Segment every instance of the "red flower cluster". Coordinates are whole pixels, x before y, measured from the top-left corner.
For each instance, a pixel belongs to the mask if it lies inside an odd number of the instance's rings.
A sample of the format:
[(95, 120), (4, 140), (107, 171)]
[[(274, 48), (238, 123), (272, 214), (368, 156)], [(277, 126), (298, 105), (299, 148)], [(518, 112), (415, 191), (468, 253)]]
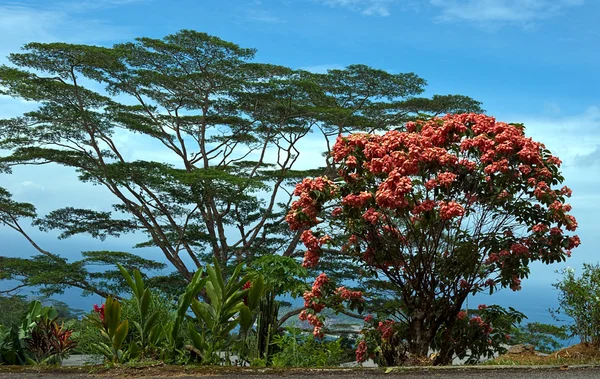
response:
[(322, 273), (317, 278), (313, 284), (311, 290), (304, 293), (303, 297), (305, 301), (304, 305), (307, 309), (302, 311), (299, 316), (300, 321), (307, 321), (314, 327), (313, 334), (315, 337), (322, 338), (323, 334), (322, 330), (323, 324), (322, 320), (316, 315), (325, 308), (325, 304), (322, 299), (324, 296), (324, 288), (330, 281), (326, 274)]
[(377, 330), (381, 332), (381, 338), (382, 342), (387, 342), (393, 336), (394, 332), (394, 328), (395, 322), (392, 320), (387, 320), (384, 322), (379, 322), (377, 329)]
[(313, 327), (313, 335), (318, 338), (322, 338), (324, 335), (322, 329), (324, 325), (322, 321), (316, 314), (307, 312), (306, 310), (302, 310), (298, 317), (302, 321), (308, 321)]
[(342, 300), (347, 301), (364, 301), (361, 291), (353, 291), (349, 290), (342, 286), (342, 287), (337, 288), (334, 294), (340, 296)]
[(344, 301), (353, 302), (361, 302), (365, 300), (362, 297), (362, 292), (358, 291), (351, 291), (342, 286), (335, 288), (325, 273), (321, 273), (314, 282), (311, 289), (303, 294), (305, 310), (300, 313), (299, 318), (302, 321), (307, 321), (314, 327), (313, 334), (317, 337), (323, 337), (322, 329), (323, 325), (322, 320), (317, 316), (327, 305), (335, 306), (340, 304)]
[(366, 341), (362, 340), (361, 340), (358, 345), (355, 353), (357, 362), (364, 362), (368, 358), (367, 351), (368, 351), (368, 347)]
[(451, 220), (452, 218), (459, 217), (463, 216), (465, 211), (463, 207), (459, 204), (453, 201), (448, 202), (440, 201), (439, 206), (440, 218), (443, 220)]
[[(523, 126), (496, 121), (493, 117), (480, 114), (461, 114), (407, 123), (404, 130), (396, 130), (381, 134), (356, 134), (338, 137), (331, 153), (334, 162), (338, 165), (341, 184), (336, 185), (327, 178), (304, 179), (293, 192), (298, 197), (286, 219), (293, 230), (310, 229), (321, 223), (322, 211), (329, 208), (338, 225), (340, 220), (345, 221), (348, 234), (352, 236), (344, 248), (344, 253), (350, 253), (365, 264), (383, 269), (392, 265), (401, 268), (411, 264), (411, 249), (422, 242), (418, 236), (436, 234), (435, 230), (419, 230), (419, 228), (436, 228), (443, 223), (449, 233), (484, 238), (481, 233), (473, 233), (473, 221), (481, 217), (495, 217), (494, 211), (509, 220), (508, 226), (498, 233), (498, 247), (495, 251), (474, 250), (473, 254), (487, 254), (482, 259), (490, 273), (503, 271), (498, 284), (520, 289), (519, 267), (527, 261), (540, 260), (549, 263), (561, 260), (580, 244), (579, 237), (566, 235), (565, 231), (574, 231), (578, 227), (575, 218), (567, 213), (572, 209), (564, 200), (572, 194), (569, 188), (554, 188), (562, 179), (559, 175), (560, 160), (549, 153), (544, 145), (525, 136)], [(315, 234), (304, 232), (301, 239), (307, 247), (304, 266), (315, 267), (320, 256), (322, 241)], [(493, 286), (497, 284), (491, 277), (472, 282), (475, 287)], [(524, 213), (535, 216), (522, 217)], [(451, 256), (452, 250), (444, 256)]]
[(326, 235), (319, 238), (313, 234), (313, 232), (309, 229), (304, 231), (301, 235), (301, 240), (307, 249), (307, 252), (305, 253), (303, 265), (305, 267), (315, 267), (321, 254), (321, 246), (327, 243), (332, 239)]
[(96, 304), (94, 304), (93, 307), (93, 311), (98, 314), (98, 316), (100, 320), (104, 325), (105, 322), (105, 304), (102, 304), (100, 307)]
[[(242, 290), (250, 289), (252, 287), (252, 283), (251, 281), (247, 281), (242, 287)], [(248, 303), (248, 295), (245, 295), (243, 299), (243, 302), (247, 307)]]
[(327, 177), (320, 177), (316, 178), (307, 178), (297, 185), (293, 193), (295, 196), (299, 196), (299, 199), (293, 202), (290, 211), (286, 217), (286, 220), (292, 230), (298, 230), (302, 228), (314, 226), (317, 222), (317, 216), (320, 210), (317, 199), (319, 194), (330, 198), (336, 194), (337, 188)]

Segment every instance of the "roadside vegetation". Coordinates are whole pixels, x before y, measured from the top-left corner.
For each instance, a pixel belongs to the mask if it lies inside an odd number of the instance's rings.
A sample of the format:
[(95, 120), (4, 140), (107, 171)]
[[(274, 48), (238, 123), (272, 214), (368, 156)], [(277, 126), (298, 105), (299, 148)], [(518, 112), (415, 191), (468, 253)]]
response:
[[(39, 216), (35, 204), (16, 201), (10, 192), (0, 187), (0, 225), (23, 237), (37, 253), (32, 256), (0, 257), (0, 279), (11, 284), (0, 299), (0, 365), (58, 365), (71, 354), (92, 354), (110, 366), (190, 365), (256, 367), (334, 367), (351, 362), (360, 365), (370, 361), (380, 366), (448, 365), (457, 359), (472, 365), (506, 352), (506, 345), (525, 343), (551, 355), (566, 337), (578, 336), (583, 346), (600, 347), (600, 267), (587, 265), (579, 278), (570, 270), (558, 284), (560, 307), (552, 312), (565, 327), (524, 323), (525, 315), (515, 309), (483, 304), (474, 309), (465, 309), (467, 296), (501, 290), (519, 291), (533, 261), (549, 264), (565, 261), (580, 243), (568, 199), (572, 194), (560, 172), (561, 160), (528, 135), (524, 125), (501, 122), (485, 114), (480, 102), (462, 94), (421, 97), (427, 82), (414, 73), (392, 73), (358, 64), (320, 74), (255, 61), (255, 51), (190, 29), (160, 39), (144, 38), (110, 47), (34, 42), (9, 57), (11, 65), (0, 66), (0, 94), (38, 104), (38, 108), (13, 119), (0, 119), (0, 173), (5, 176), (26, 165), (56, 165), (69, 168), (79, 182), (104, 188), (110, 203), (81, 208), (67, 206)], [(165, 256), (161, 262), (127, 251), (82, 251), (80, 260), (69, 260), (33, 241), (30, 225), (44, 232), (58, 231), (61, 239), (83, 234), (100, 240), (135, 234), (144, 240), (130, 248), (151, 248)], [(75, 287), (105, 299), (78, 318), (63, 306), (12, 296), (25, 288), (47, 297)], [(132, 154), (124, 140), (148, 142), (154, 153), (142, 156)], [(316, 137), (323, 147), (322, 155), (302, 149)], [(301, 307), (292, 307), (288, 299), (304, 299)], [(345, 325), (331, 323), (333, 317), (345, 317)], [(299, 159), (310, 153), (310, 166)], [(169, 266), (171, 274), (155, 274)]]

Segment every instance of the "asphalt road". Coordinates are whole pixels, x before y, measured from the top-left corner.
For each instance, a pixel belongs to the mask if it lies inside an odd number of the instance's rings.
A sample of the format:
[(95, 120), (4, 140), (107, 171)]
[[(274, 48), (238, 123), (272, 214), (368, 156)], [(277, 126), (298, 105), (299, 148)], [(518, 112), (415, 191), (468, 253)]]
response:
[[(357, 370), (340, 372), (340, 371), (311, 370), (290, 372), (279, 371), (275, 373), (261, 373), (241, 371), (227, 374), (203, 373), (187, 375), (179, 373), (176, 377), (195, 378), (218, 377), (218, 379), (278, 379), (283, 377), (293, 379), (323, 378), (362, 379), (368, 379), (373, 378), (378, 379), (389, 378), (414, 379), (437, 378), (455, 378), (468, 379), (473, 378), (492, 379), (600, 379), (600, 367), (594, 368), (544, 369), (540, 368), (534, 369), (512, 369), (508, 368), (498, 369), (450, 369), (446, 370), (440, 369), (425, 371), (408, 371), (385, 373), (379, 370)], [(165, 376), (157, 376), (157, 372), (148, 373), (146, 377), (143, 372), (131, 373), (122, 376), (118, 373), (108, 372), (97, 374), (58, 372), (4, 372), (0, 371), (0, 378), (15, 379), (86, 379), (128, 377), (143, 378), (173, 378), (172, 374)]]

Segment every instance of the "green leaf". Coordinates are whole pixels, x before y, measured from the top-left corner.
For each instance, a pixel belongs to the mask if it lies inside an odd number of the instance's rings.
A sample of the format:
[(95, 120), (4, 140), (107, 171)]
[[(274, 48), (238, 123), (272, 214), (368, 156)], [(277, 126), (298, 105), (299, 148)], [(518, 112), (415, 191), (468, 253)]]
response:
[(149, 307), (151, 298), (151, 294), (149, 289), (147, 287), (143, 292), (143, 293), (140, 300), (139, 298), (141, 315), (141, 316), (143, 320), (148, 312)]
[(263, 296), (264, 290), (264, 282), (262, 276), (258, 276), (252, 284), (248, 296), (248, 307), (253, 310), (257, 308), (260, 302), (261, 297)]
[(157, 321), (159, 316), (159, 312), (153, 312), (153, 313), (149, 315), (143, 327), (143, 334), (146, 335), (151, 331), (154, 326), (157, 326), (156, 321)]
[(252, 315), (250, 309), (246, 306), (245, 306), (240, 310), (240, 314), (239, 316), (240, 320), (239, 322), (241, 330), (246, 334), (251, 326), (252, 326)]
[(139, 300), (143, 295), (144, 289), (144, 285), (143, 280), (141, 274), (138, 270), (134, 270), (134, 277), (137, 290), (136, 291), (136, 296)]
[(233, 317), (245, 306), (243, 302), (239, 302), (227, 308), (228, 309), (223, 309), (221, 316), (221, 321), (222, 323), (226, 323), (231, 317)]
[(99, 342), (93, 345), (94, 349), (103, 355), (109, 360), (112, 361), (113, 355), (112, 349), (109, 346), (102, 342)]
[(134, 321), (132, 321), (132, 322), (140, 335), (143, 340), (144, 337), (143, 329), (142, 327), (138, 322)]
[(115, 331), (113, 338), (113, 348), (118, 351), (121, 347), (127, 335), (129, 329), (129, 325), (128, 320), (124, 320), (124, 321), (120, 323)]
[[(225, 295), (225, 297), (227, 297), (231, 296), (231, 292), (235, 290), (233, 288), (235, 285), (241, 283), (238, 280), (240, 273), (243, 267), (243, 264), (238, 264), (235, 268), (224, 291)], [(243, 286), (243, 281), (242, 284)]]
[(238, 325), (239, 321), (239, 319), (236, 319), (232, 321), (229, 321), (226, 325), (222, 330), (220, 334), (221, 339), (222, 338), (226, 338), (233, 329)]
[(167, 326), (164, 326), (160, 324), (157, 324), (152, 327), (151, 327), (148, 339), (148, 342), (153, 345), (159, 344), (158, 343), (161, 337), (167, 328)]
[(204, 303), (199, 302), (198, 300), (194, 299), (192, 302), (191, 306), (194, 313), (198, 318), (204, 321), (209, 329), (213, 329), (215, 322), (214, 318), (215, 316), (214, 308), (211, 305)]
[(105, 304), (105, 319), (107, 326), (109, 336), (112, 338), (116, 330), (119, 325), (121, 316), (121, 308), (119, 302), (115, 299), (111, 297), (107, 297)]
[(206, 348), (206, 344), (203, 338), (198, 332), (193, 324), (189, 323), (188, 326), (189, 335), (193, 345), (197, 350), (204, 351)]
[(215, 289), (212, 281), (208, 281), (205, 288), (208, 296), (211, 302), (211, 303), (215, 308), (220, 307), (221, 298), (218, 296), (217, 291)]
[(128, 284), (132, 291), (132, 292), (136, 298), (140, 298), (137, 294), (137, 288), (131, 276), (127, 270), (120, 264), (117, 263), (117, 266)]
[(243, 298), (248, 295), (250, 289), (246, 289), (235, 293), (225, 301), (224, 307), (228, 308), (237, 304), (242, 301)]
[[(219, 277), (216, 271), (211, 266), (207, 266), (207, 272), (210, 279), (207, 283), (206, 288), (211, 287), (213, 291), (215, 296), (218, 300), (219, 303), (222, 298), (223, 296), (223, 292), (224, 288), (221, 286), (222, 278), (219, 278)], [(211, 301), (213, 301), (212, 299), (211, 297)]]
[(228, 291), (227, 292), (225, 297), (228, 298), (235, 294), (235, 293), (239, 293), (239, 292), (246, 282), (250, 281), (253, 277), (252, 275), (248, 274), (247, 274), (238, 281), (233, 282), (235, 281), (230, 280), (228, 287), (230, 287)]
[(129, 359), (135, 359), (141, 354), (142, 350), (138, 343), (134, 341), (134, 342), (131, 343), (128, 348), (127, 353)]
[(225, 288), (224, 279), (220, 266), (219, 262), (215, 256), (213, 256), (213, 268), (215, 272), (216, 276), (217, 279), (222, 292), (224, 292)]

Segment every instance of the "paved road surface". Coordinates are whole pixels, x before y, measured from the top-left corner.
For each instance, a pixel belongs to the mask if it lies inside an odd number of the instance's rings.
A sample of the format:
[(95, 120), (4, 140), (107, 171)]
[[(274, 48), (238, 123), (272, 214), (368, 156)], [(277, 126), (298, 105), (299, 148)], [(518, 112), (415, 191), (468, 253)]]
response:
[[(485, 379), (600, 379), (600, 367), (595, 368), (570, 368), (565, 370), (555, 369), (499, 369), (495, 370), (487, 369), (483, 370), (473, 369), (463, 370), (459, 369), (401, 372), (395, 372), (386, 374), (382, 371), (369, 370), (359, 371), (321, 371), (315, 370), (307, 372), (272, 373), (240, 372), (229, 374), (216, 375), (198, 374), (187, 376), (176, 375), (180, 378), (200, 378), (204, 379), (208, 376), (218, 379), (281, 379), (282, 377), (292, 379), (322, 378), (331, 379), (337, 378), (346, 379), (382, 379), (386, 378), (411, 379), (441, 378), (472, 379), (478, 378)], [(99, 375), (81, 374), (61, 372), (55, 373), (32, 372), (8, 373), (0, 371), (0, 378), (13, 379), (97, 379), (118, 377), (109, 372)], [(151, 373), (152, 376), (144, 376), (143, 372), (137, 372), (134, 378), (173, 378), (173, 376), (157, 376), (156, 372)]]

